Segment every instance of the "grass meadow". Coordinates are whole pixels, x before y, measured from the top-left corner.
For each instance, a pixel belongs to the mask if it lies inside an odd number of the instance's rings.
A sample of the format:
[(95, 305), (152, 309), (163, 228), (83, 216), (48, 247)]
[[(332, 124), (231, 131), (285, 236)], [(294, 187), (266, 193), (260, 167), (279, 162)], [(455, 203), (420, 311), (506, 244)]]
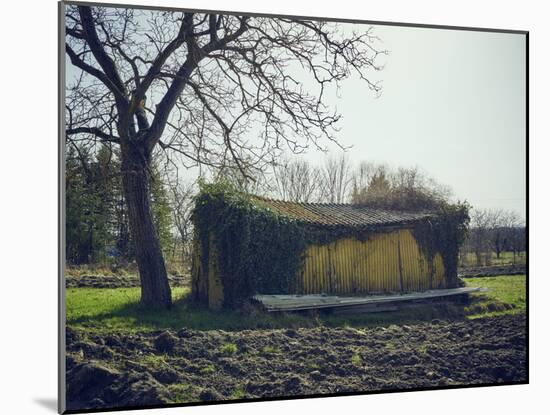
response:
[(488, 291), (471, 295), (468, 304), (448, 303), (408, 307), (395, 312), (374, 313), (333, 314), (329, 312), (267, 313), (258, 310), (214, 312), (189, 302), (189, 287), (172, 287), (174, 304), (171, 310), (160, 309), (156, 310), (142, 308), (139, 303), (140, 288), (75, 288), (67, 289), (67, 324), (74, 328), (80, 328), (97, 332), (106, 332), (117, 330), (136, 332), (170, 329), (178, 329), (184, 327), (197, 330), (209, 330), (216, 329), (229, 330), (290, 328), (322, 326), (346, 326), (355, 327), (384, 324), (396, 324), (440, 318), (474, 318), (524, 312), (526, 305), (526, 275), (521, 275), (474, 278), (464, 278), (466, 285), (486, 287)]

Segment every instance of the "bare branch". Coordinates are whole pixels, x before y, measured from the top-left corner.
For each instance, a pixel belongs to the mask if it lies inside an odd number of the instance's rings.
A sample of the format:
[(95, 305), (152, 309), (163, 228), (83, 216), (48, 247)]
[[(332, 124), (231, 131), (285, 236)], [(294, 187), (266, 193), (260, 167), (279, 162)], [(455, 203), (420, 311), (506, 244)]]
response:
[(102, 131), (98, 128), (90, 127), (77, 127), (75, 128), (70, 128), (66, 130), (66, 135), (86, 134), (90, 134), (94, 135), (102, 140), (102, 141), (115, 143), (119, 143), (119, 138), (115, 136), (106, 133)]
[(84, 36), (94, 56), (109, 80), (116, 89), (112, 92), (116, 95), (117, 99), (124, 100), (126, 99), (126, 94), (124, 84), (121, 79), (116, 67), (111, 57), (106, 52), (99, 38), (95, 29), (94, 19), (92, 15), (91, 8), (88, 6), (79, 6), (78, 8), (80, 15)]

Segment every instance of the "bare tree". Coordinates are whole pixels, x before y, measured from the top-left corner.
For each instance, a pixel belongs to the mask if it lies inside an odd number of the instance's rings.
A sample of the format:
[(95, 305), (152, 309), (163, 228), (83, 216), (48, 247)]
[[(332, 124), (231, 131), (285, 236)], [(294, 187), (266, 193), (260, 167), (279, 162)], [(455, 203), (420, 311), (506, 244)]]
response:
[(510, 249), (513, 253), (513, 263), (516, 263), (518, 254), (526, 249), (526, 236), (525, 223), (519, 214), (513, 211), (505, 211), (502, 215), (500, 223), (503, 229), (502, 244), (504, 249)]
[(337, 157), (327, 157), (321, 169), (320, 178), (321, 176), (321, 197), (322, 201), (330, 203), (345, 203), (347, 200), (350, 192), (352, 181), (352, 171), (350, 161), (346, 154), (342, 154)]
[(263, 171), (254, 169), (244, 173), (240, 170), (234, 161), (228, 160), (224, 166), (216, 167), (211, 166), (206, 169), (206, 174), (201, 177), (203, 180), (215, 182), (222, 182), (234, 189), (240, 192), (259, 195), (265, 193), (269, 187), (265, 179), (265, 175)]
[(472, 249), (476, 257), (476, 265), (491, 265), (492, 259), (492, 254), (494, 247), (494, 243), (493, 236), (498, 225), (503, 211), (491, 209), (473, 209), (471, 213), (470, 232), (469, 241)]
[(360, 193), (365, 191), (375, 176), (390, 176), (390, 169), (387, 164), (376, 163), (368, 161), (361, 161), (353, 172), (352, 181), (352, 200), (356, 198), (360, 198)]
[(306, 160), (285, 158), (282, 162), (277, 163), (273, 168), (273, 193), (278, 197), (286, 200), (305, 203), (315, 201), (319, 199), (320, 181), (320, 172), (318, 168), (312, 165)]
[(470, 230), (468, 238), (465, 245), (466, 251), (474, 252), (476, 256), (476, 263), (478, 266), (485, 265), (491, 265), (492, 261), (492, 254), (494, 251), (500, 260), (503, 251), (513, 251), (513, 263), (516, 263), (517, 255), (525, 249), (525, 230), (523, 220), (516, 212), (499, 209), (474, 209), (471, 214)]
[[(142, 304), (171, 306), (171, 295), (164, 262), (151, 213), (149, 186), (151, 158), (154, 150), (160, 147), (171, 161), (177, 157), (184, 166), (195, 165), (225, 166), (231, 160), (246, 178), (251, 171), (264, 168), (284, 149), (297, 153), (311, 146), (324, 150), (323, 139), (335, 141), (336, 124), (340, 117), (324, 104), (325, 92), (353, 73), (375, 93), (379, 93), (381, 87), (367, 77), (367, 72), (381, 70), (377, 57), (386, 52), (376, 49), (377, 39), (370, 27), (344, 31), (342, 25), (304, 19), (258, 17), (201, 13), (67, 5), (66, 10), (66, 53), (72, 65), (79, 70), (76, 81), (67, 90), (67, 136), (69, 140), (98, 140), (120, 146), (122, 182), (141, 281)], [(305, 76), (313, 80), (314, 88), (305, 88), (301, 80)]]
[(480, 209), (473, 209), (470, 215), (470, 234), (469, 241), (476, 258), (476, 265), (480, 266), (483, 265), (483, 253), (486, 252), (488, 244), (489, 244), (488, 229), (489, 220), (487, 211)]
[(191, 217), (194, 204), (194, 196), (197, 191), (196, 183), (183, 183), (180, 181), (176, 181), (170, 184), (170, 198), (172, 210), (173, 220), (178, 233), (181, 245), (181, 259), (183, 264), (189, 264), (191, 255), (192, 227), (192, 222)]
[(509, 213), (499, 209), (489, 210), (489, 229), (488, 229), (491, 245), (490, 243), (491, 248), (496, 254), (497, 259), (500, 259), (502, 251), (504, 251), (506, 247), (506, 239), (507, 229), (506, 218)]
[(369, 163), (361, 163), (353, 178), (353, 188), (351, 198), (351, 202), (355, 204), (365, 204), (377, 207), (381, 206), (385, 206), (386, 202), (392, 199), (392, 178), (391, 173), (386, 165), (377, 165)]

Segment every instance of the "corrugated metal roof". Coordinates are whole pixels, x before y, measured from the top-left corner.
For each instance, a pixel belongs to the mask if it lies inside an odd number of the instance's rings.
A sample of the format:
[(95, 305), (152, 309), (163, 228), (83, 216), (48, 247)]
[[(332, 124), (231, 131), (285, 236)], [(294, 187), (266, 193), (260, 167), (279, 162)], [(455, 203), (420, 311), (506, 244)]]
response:
[(429, 212), (411, 212), (376, 209), (364, 206), (348, 204), (301, 203), (277, 200), (254, 196), (252, 201), (259, 206), (266, 207), (273, 210), (278, 213), (304, 222), (330, 226), (344, 226), (361, 228), (363, 227), (387, 225), (399, 225), (418, 221), (436, 216), (436, 214)]

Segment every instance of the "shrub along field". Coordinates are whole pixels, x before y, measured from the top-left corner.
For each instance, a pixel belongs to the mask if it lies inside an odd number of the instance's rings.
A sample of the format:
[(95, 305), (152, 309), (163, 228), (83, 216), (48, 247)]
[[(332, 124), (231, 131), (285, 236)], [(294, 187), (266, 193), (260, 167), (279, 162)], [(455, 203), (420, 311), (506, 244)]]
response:
[(114, 405), (146, 405), (344, 392), (355, 392), (471, 384), (521, 383), (526, 381), (525, 275), (465, 279), (466, 285), (489, 287), (489, 291), (473, 295), (467, 304), (433, 304), (404, 309), (396, 312), (365, 314), (337, 314), (315, 312), (287, 314), (267, 314), (252, 308), (240, 311), (211, 312), (188, 302), (189, 288), (173, 287), (174, 305), (172, 310), (143, 310), (139, 304), (139, 288), (67, 288), (67, 375), (69, 408), (108, 408)]

